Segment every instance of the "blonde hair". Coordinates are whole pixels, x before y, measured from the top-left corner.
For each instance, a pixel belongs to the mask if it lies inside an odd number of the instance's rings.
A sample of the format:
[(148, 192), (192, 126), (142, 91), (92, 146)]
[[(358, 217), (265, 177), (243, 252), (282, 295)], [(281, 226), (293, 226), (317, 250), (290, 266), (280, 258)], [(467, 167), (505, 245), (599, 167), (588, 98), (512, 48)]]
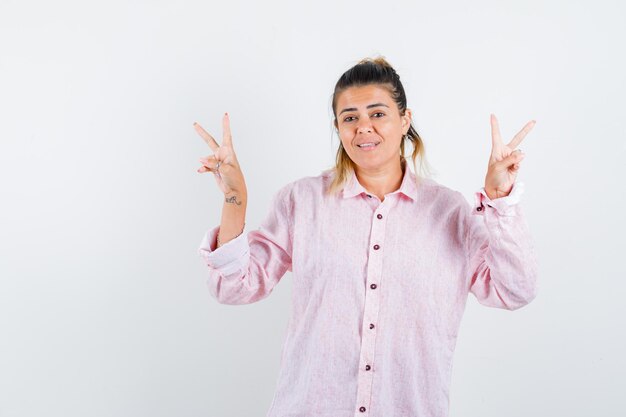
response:
[[(349, 87), (357, 87), (375, 84), (387, 89), (397, 105), (401, 115), (405, 114), (407, 103), (406, 95), (398, 74), (385, 58), (380, 56), (376, 58), (364, 58), (343, 74), (336, 83), (332, 98), (332, 108), (336, 126), (336, 107), (338, 96)], [(399, 156), (402, 167), (406, 170), (405, 142), (411, 142), (413, 150), (410, 156), (413, 162), (413, 166), (417, 182), (422, 177), (429, 177), (430, 169), (426, 160), (423, 141), (411, 123), (408, 131), (401, 142)], [(345, 184), (350, 175), (355, 172), (355, 163), (350, 159), (340, 140), (336, 155), (335, 166), (329, 170), (334, 174), (327, 194), (336, 194)]]

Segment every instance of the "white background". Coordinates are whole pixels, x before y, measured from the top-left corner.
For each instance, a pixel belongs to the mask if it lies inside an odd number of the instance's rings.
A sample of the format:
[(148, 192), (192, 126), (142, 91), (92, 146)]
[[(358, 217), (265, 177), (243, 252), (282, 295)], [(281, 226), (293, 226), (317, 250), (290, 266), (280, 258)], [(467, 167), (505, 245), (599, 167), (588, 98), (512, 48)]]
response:
[(538, 123), (520, 147), (527, 153), (518, 178), (526, 183), (523, 205), (540, 257), (539, 295), (531, 304), (515, 312), (481, 307), (470, 294), (458, 341), (451, 387), (451, 416), (612, 416), (623, 412), (626, 340), (624, 334), (626, 127), (625, 5), (618, 1), (500, 1), (445, 2), (319, 1), (313, 2), (170, 1), (44, 2), (0, 0), (0, 417), (63, 416), (264, 416), (273, 396), (291, 295), (291, 273), (286, 274), (269, 298), (247, 306), (225, 306), (211, 298), (205, 283), (206, 267), (196, 252), (204, 232), (219, 223), (223, 197), (210, 174), (197, 174), (198, 159), (211, 151), (191, 126), (196, 120), (221, 141), (221, 115), (230, 112), (234, 143), (249, 189), (247, 230), (256, 228), (269, 209), (270, 198), (283, 184), (331, 167), (338, 141), (331, 128), (330, 97), (338, 76), (363, 57), (383, 55), (396, 67), (405, 86), (416, 128), (425, 140), (428, 161), (437, 170), (434, 179), (471, 199), (484, 180), (491, 143), (489, 113), (496, 113), (506, 142), (531, 118)]

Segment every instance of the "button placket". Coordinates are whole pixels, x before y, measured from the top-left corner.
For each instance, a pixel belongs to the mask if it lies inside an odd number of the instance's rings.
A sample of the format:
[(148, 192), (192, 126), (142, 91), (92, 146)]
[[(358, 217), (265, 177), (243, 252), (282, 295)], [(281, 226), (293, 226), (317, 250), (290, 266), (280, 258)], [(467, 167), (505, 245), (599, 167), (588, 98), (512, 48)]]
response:
[(362, 339), (359, 372), (358, 377), (357, 398), (355, 416), (363, 416), (370, 410), (372, 382), (374, 374), (373, 370), (376, 340), (378, 330), (377, 325), (378, 316), (380, 309), (380, 289), (382, 274), (385, 230), (387, 216), (386, 212), (392, 199), (386, 198), (376, 209), (372, 221), (369, 250), (369, 255), (367, 268), (365, 302), (362, 326)]

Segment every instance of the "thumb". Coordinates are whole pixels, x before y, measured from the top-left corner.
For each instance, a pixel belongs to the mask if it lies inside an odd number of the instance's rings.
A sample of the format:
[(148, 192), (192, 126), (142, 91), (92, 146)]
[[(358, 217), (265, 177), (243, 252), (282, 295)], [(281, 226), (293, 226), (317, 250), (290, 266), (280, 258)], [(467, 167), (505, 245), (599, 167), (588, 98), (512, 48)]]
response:
[(511, 165), (515, 165), (522, 161), (525, 156), (525, 155), (520, 149), (513, 151), (510, 155), (501, 161), (502, 165), (507, 168), (511, 166)]

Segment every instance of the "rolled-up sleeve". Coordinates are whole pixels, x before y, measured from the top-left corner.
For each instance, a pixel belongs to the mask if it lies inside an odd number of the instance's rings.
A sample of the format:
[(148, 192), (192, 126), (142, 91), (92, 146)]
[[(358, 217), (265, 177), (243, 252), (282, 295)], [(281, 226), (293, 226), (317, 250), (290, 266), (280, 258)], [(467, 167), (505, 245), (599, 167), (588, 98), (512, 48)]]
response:
[(538, 265), (533, 241), (519, 202), (524, 189), (523, 182), (516, 182), (508, 196), (492, 200), (486, 194), (484, 188), (475, 193), (475, 203), (467, 217), (466, 228), (466, 238), (469, 290), (481, 304), (491, 307), (514, 310), (529, 304), (537, 295), (537, 285)]
[(249, 252), (249, 244), (246, 230), (240, 235), (224, 244), (217, 250), (215, 249), (217, 244), (217, 236), (220, 226), (217, 226), (207, 231), (203, 238), (198, 251), (201, 256), (209, 267), (220, 271), (222, 275), (232, 275), (243, 271), (248, 264)]
[(221, 304), (248, 304), (266, 298), (287, 271), (291, 269), (292, 240), (291, 223), (292, 204), (290, 183), (279, 190), (273, 197), (269, 212), (258, 229), (245, 232), (216, 249), (216, 241), (219, 225), (207, 231), (202, 239), (198, 252), (208, 268), (207, 284), (211, 295)]

